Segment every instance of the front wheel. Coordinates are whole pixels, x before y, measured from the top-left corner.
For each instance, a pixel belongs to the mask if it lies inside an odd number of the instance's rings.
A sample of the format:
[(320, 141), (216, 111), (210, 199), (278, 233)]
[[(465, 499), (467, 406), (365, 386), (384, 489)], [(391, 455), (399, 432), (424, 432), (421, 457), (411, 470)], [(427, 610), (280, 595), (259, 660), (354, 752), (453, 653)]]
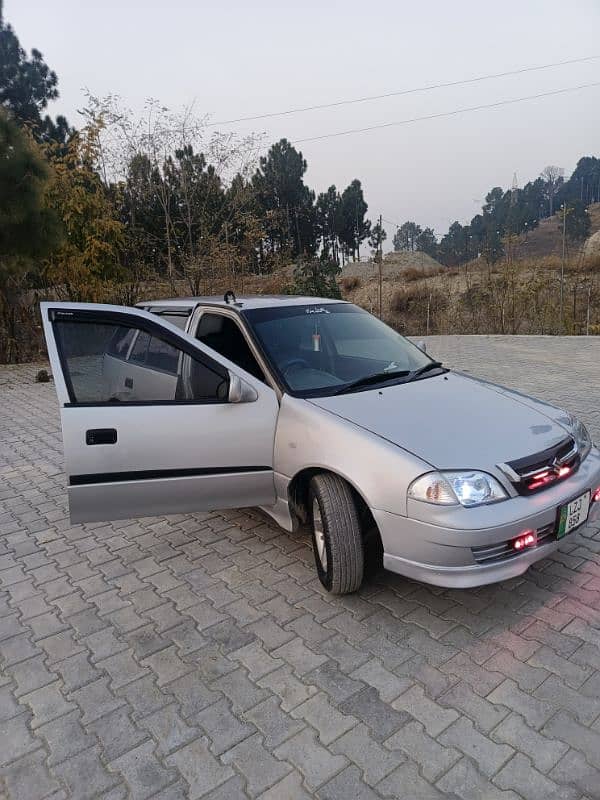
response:
[(323, 473), (315, 475), (310, 482), (309, 500), (313, 532), (313, 547), (318, 575), (323, 586), (333, 594), (344, 594), (356, 591), (362, 583), (364, 568), (364, 551), (359, 518), (355, 502), (348, 484), (336, 475)]

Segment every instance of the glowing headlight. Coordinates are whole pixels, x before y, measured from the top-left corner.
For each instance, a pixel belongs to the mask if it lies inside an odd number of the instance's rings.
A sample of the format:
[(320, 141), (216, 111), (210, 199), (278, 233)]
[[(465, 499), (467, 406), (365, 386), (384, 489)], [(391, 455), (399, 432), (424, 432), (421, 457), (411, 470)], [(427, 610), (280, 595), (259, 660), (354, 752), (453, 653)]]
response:
[(592, 443), (590, 435), (585, 426), (581, 421), (575, 419), (572, 432), (579, 451), (581, 461), (585, 460), (591, 449)]
[(408, 493), (409, 498), (440, 505), (456, 505), (460, 504), (466, 507), (471, 507), (496, 502), (507, 498), (507, 494), (498, 481), (489, 474), (477, 471), (446, 471), (428, 473), (418, 478), (409, 486)]

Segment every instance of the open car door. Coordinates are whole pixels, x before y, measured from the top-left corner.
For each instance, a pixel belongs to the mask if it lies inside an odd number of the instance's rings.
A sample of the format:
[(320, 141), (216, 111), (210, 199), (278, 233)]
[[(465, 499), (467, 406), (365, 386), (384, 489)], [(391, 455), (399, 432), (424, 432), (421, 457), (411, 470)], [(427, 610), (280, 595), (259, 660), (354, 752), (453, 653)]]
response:
[(274, 390), (171, 324), (143, 310), (108, 305), (46, 302), (40, 305), (45, 335), (60, 407), (71, 522), (99, 521), (233, 507), (272, 505), (275, 501), (273, 462), (275, 428), (279, 406)]

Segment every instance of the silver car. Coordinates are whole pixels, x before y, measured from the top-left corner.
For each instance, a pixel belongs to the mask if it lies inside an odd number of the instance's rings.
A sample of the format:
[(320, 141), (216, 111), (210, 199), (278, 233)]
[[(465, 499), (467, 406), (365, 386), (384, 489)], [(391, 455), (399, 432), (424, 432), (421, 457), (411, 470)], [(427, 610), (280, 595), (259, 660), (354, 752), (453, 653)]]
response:
[(600, 519), (600, 455), (583, 424), (564, 411), (511, 390), (448, 369), (364, 310), (345, 302), (304, 297), (235, 297), (229, 292), (224, 298), (193, 298), (147, 302), (137, 308), (73, 303), (42, 303), (43, 323), (60, 406), (71, 517), (73, 523), (259, 505), (287, 531), (310, 526), (319, 580), (333, 593), (354, 592), (361, 584), (365, 570), (382, 563), (389, 571), (443, 587), (472, 587), (517, 576), (556, 549), (562, 539), (587, 522)]

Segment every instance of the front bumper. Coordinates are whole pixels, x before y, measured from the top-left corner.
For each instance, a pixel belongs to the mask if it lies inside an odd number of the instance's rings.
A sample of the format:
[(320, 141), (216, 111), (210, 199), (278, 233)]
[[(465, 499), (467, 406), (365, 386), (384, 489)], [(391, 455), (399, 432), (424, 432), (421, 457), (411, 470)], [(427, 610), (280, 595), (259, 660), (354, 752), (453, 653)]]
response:
[[(492, 505), (469, 509), (452, 507), (447, 524), (443, 524), (444, 509), (413, 501), (407, 517), (376, 509), (371, 509), (382, 538), (385, 568), (419, 581), (444, 587), (467, 588), (505, 580), (523, 574), (531, 564), (548, 556), (557, 549), (560, 543), (555, 534), (558, 507), (589, 489), (593, 492), (600, 484), (600, 452), (594, 447), (575, 475), (537, 495), (514, 498)], [(517, 537), (526, 530), (538, 531), (539, 543), (516, 554), (508, 546), (503, 554), (502, 545)], [(600, 501), (592, 501), (587, 524), (600, 523)], [(480, 563), (484, 549), (486, 554), (495, 553), (488, 562)], [(429, 507), (434, 521), (424, 519)]]

